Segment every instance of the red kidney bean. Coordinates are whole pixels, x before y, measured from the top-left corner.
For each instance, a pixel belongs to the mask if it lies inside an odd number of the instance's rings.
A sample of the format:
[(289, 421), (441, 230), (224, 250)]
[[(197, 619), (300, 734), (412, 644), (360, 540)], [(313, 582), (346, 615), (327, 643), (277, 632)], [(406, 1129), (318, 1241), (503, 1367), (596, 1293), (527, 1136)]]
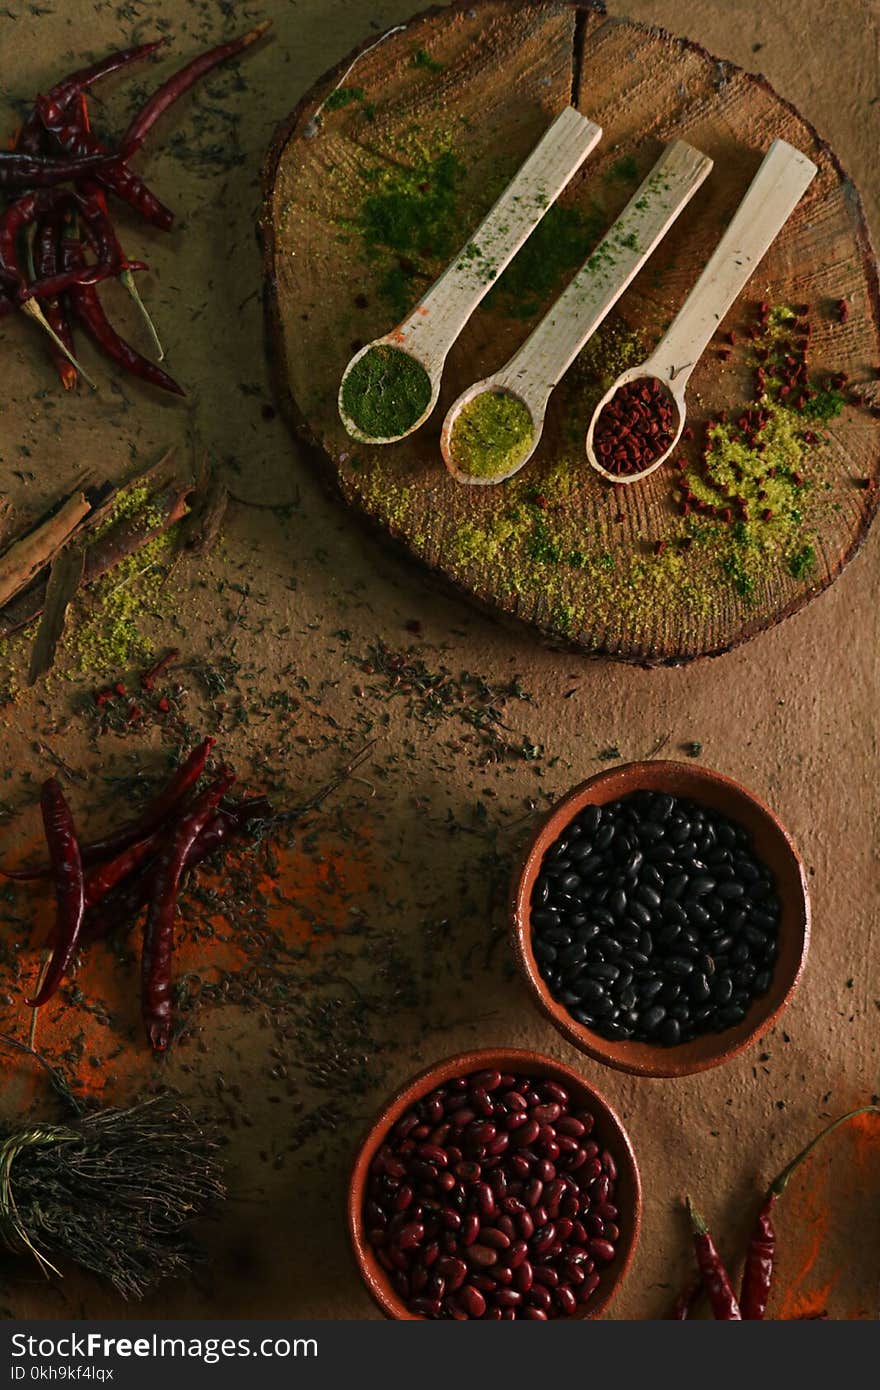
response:
[(562, 1134), (557, 1133), (556, 1142), (562, 1155), (569, 1155), (578, 1152), (579, 1144), (575, 1138)]
[(526, 1307), (523, 1311), (523, 1318), (531, 1320), (548, 1320), (546, 1312), (541, 1309), (534, 1307)]
[[(466, 1256), (469, 1263), (475, 1264), (480, 1267), (489, 1267), (495, 1264), (498, 1259), (497, 1251), (486, 1245), (476, 1243), (467, 1247)], [(601, 1240), (598, 1244), (605, 1244)]]
[(419, 1313), (426, 1317), (431, 1318), (439, 1316), (442, 1306), (441, 1299), (435, 1299), (433, 1300), (425, 1297), (419, 1297), (411, 1300), (410, 1305), (411, 1310)]
[(568, 1262), (565, 1267), (565, 1271), (566, 1277), (570, 1283), (577, 1285), (582, 1284), (586, 1277), (583, 1268), (579, 1265)]
[(536, 1282), (533, 1285), (527, 1296), (528, 1301), (534, 1306), (542, 1308), (545, 1312), (549, 1312), (552, 1307), (552, 1297), (549, 1289), (542, 1285)]
[(563, 1107), (567, 1107), (570, 1103), (570, 1098), (568, 1092), (559, 1084), (549, 1079), (543, 1079), (541, 1084), (544, 1095), (549, 1099), (554, 1101)]
[(510, 1135), (507, 1131), (503, 1131), (496, 1133), (495, 1138), (489, 1143), (487, 1151), (489, 1155), (494, 1157), (499, 1156), (505, 1152), (509, 1145), (510, 1141)]
[(506, 1131), (512, 1135), (529, 1123), (528, 1110), (516, 1110), (511, 1112), (505, 1117), (503, 1122)]
[(574, 1225), (573, 1221), (568, 1218), (559, 1218), (555, 1221), (556, 1233), (556, 1240), (564, 1245), (567, 1241), (572, 1233)]
[(548, 1214), (543, 1204), (540, 1204), (531, 1210), (531, 1214), (536, 1227), (542, 1227), (548, 1224), (549, 1220)]
[(460, 1230), (462, 1225), (462, 1218), (460, 1214), (451, 1207), (444, 1207), (441, 1212), (441, 1218), (445, 1227), (452, 1232)]
[(583, 1148), (578, 1148), (574, 1153), (567, 1158), (566, 1165), (569, 1172), (581, 1169), (583, 1165), (587, 1162), (587, 1155)]
[(611, 1242), (604, 1239), (594, 1238), (589, 1241), (588, 1248), (592, 1257), (601, 1263), (608, 1263), (615, 1258), (615, 1249)]
[(467, 1278), (468, 1271), (466, 1263), (461, 1259), (450, 1256), (445, 1256), (438, 1261), (438, 1269), (443, 1275), (450, 1290), (454, 1291), (460, 1288)]
[(512, 1285), (514, 1281), (514, 1274), (507, 1266), (499, 1264), (493, 1267), (492, 1273), (498, 1285), (504, 1287), (508, 1287)]
[(490, 1185), (484, 1181), (475, 1183), (475, 1192), (481, 1215), (485, 1218), (493, 1218), (497, 1213), (498, 1209), (496, 1205), (495, 1196)]
[(557, 1133), (563, 1135), (577, 1139), (582, 1137), (586, 1133), (584, 1123), (573, 1116), (562, 1116), (558, 1121), (556, 1125)]
[(604, 1228), (603, 1235), (606, 1240), (613, 1244), (619, 1239), (620, 1232), (618, 1226), (612, 1222), (606, 1222)]
[(481, 1178), (482, 1172), (480, 1164), (465, 1160), (456, 1163), (453, 1171), (456, 1177), (466, 1184), (478, 1183)]
[(470, 1281), (471, 1284), (485, 1294), (493, 1294), (497, 1287), (497, 1282), (494, 1278), (482, 1273), (477, 1272), (471, 1274)]
[(525, 1240), (529, 1240), (533, 1235), (535, 1228), (535, 1224), (532, 1216), (528, 1211), (524, 1211), (520, 1214), (519, 1221), (519, 1227), (521, 1235)]
[(569, 1285), (563, 1284), (556, 1290), (555, 1299), (560, 1309), (566, 1317), (573, 1315), (577, 1307), (577, 1298)]
[(412, 1222), (403, 1226), (398, 1236), (398, 1247), (402, 1250), (410, 1250), (421, 1244), (425, 1235), (425, 1227), (420, 1223)]
[(531, 1112), (532, 1118), (537, 1120), (543, 1125), (553, 1125), (560, 1117), (562, 1112), (559, 1104), (555, 1102), (550, 1102), (535, 1106)]
[(437, 1241), (432, 1241), (424, 1247), (421, 1257), (423, 1264), (427, 1267), (432, 1266), (439, 1256), (439, 1245)]
[(517, 1215), (526, 1211), (526, 1205), (518, 1196), (510, 1195), (503, 1198), (500, 1204), (503, 1210), (510, 1215)]
[(395, 1212), (404, 1212), (411, 1204), (414, 1196), (412, 1187), (407, 1184), (403, 1184), (398, 1190), (394, 1203)]
[(528, 1260), (524, 1260), (518, 1266), (514, 1273), (514, 1286), (522, 1293), (527, 1293), (531, 1290), (534, 1280), (534, 1272), (532, 1264)]
[(578, 1304), (582, 1306), (586, 1304), (590, 1299), (598, 1286), (600, 1282), (600, 1276), (596, 1273), (589, 1274), (584, 1282), (580, 1287), (576, 1295)]
[(437, 1186), (443, 1192), (448, 1192), (452, 1191), (456, 1184), (454, 1174), (448, 1171), (444, 1171), (438, 1175)]
[(604, 1220), (616, 1221), (618, 1217), (618, 1208), (610, 1202), (605, 1202), (594, 1207), (595, 1214), (599, 1216)]
[(576, 1192), (567, 1192), (564, 1197), (560, 1205), (560, 1213), (571, 1218), (575, 1218), (579, 1213), (581, 1206), (580, 1198)]
[[(537, 1228), (533, 1240), (533, 1248), (536, 1254), (540, 1256), (550, 1249), (556, 1238), (556, 1230), (554, 1224), (549, 1222)], [(420, 1228), (423, 1235), (423, 1228)]]
[(471, 1103), (483, 1117), (490, 1117), (494, 1112), (494, 1104), (485, 1090), (476, 1088), (471, 1093)]
[(590, 1236), (597, 1237), (603, 1236), (605, 1224), (601, 1217), (592, 1212), (586, 1218), (584, 1224)]
[(504, 1103), (510, 1110), (523, 1111), (527, 1111), (527, 1103), (524, 1097), (521, 1093), (514, 1090), (508, 1090), (502, 1098)]
[(503, 1288), (498, 1290), (494, 1297), (494, 1301), (496, 1305), (506, 1309), (514, 1308), (521, 1304), (523, 1300), (523, 1295), (518, 1290), (511, 1288)]
[(536, 1207), (541, 1199), (544, 1187), (543, 1183), (539, 1179), (535, 1179), (528, 1186), (525, 1194), (527, 1205), (532, 1208)]
[(486, 1301), (482, 1293), (471, 1284), (464, 1284), (458, 1294), (458, 1302), (466, 1311), (469, 1317), (477, 1319), (484, 1316), (486, 1309)]
[(501, 1086), (502, 1078), (500, 1071), (494, 1070), (477, 1073), (470, 1079), (471, 1085), (480, 1090), (488, 1092), (495, 1091)]
[(517, 1269), (526, 1261), (528, 1253), (528, 1246), (525, 1240), (516, 1240), (511, 1245), (507, 1257), (507, 1265), (512, 1269)]
[(417, 1114), (413, 1111), (408, 1112), (397, 1121), (391, 1132), (394, 1137), (401, 1139), (405, 1139), (418, 1124), (419, 1120)]
[(435, 1144), (429, 1143), (422, 1143), (419, 1148), (419, 1153), (421, 1157), (443, 1168), (447, 1166), (449, 1162), (447, 1152)]
[(558, 1286), (560, 1279), (558, 1271), (551, 1266), (543, 1264), (534, 1266), (534, 1280), (538, 1283), (550, 1288), (554, 1288)]
[(515, 1147), (521, 1148), (530, 1146), (538, 1137), (540, 1132), (541, 1127), (538, 1121), (530, 1118), (526, 1123), (515, 1130), (512, 1137), (511, 1142)]
[(481, 1243), (497, 1250), (509, 1250), (511, 1243), (510, 1238), (498, 1228), (483, 1226), (481, 1229)]
[(471, 1245), (476, 1239), (480, 1230), (480, 1220), (478, 1215), (474, 1212), (470, 1212), (463, 1218), (462, 1233), (462, 1244), (467, 1247)]
[(610, 1182), (607, 1176), (603, 1175), (593, 1182), (590, 1189), (592, 1198), (595, 1203), (600, 1205), (607, 1201), (610, 1191)]
[(545, 1157), (539, 1161), (538, 1169), (539, 1175), (546, 1184), (555, 1180), (557, 1173), (555, 1165), (549, 1158)]
[(484, 1320), (502, 1320), (502, 1309), (493, 1306), (488, 1308), (484, 1318)]
[(497, 1218), (496, 1224), (498, 1229), (508, 1236), (511, 1243), (515, 1240), (516, 1228), (512, 1219), (509, 1215), (504, 1214)]

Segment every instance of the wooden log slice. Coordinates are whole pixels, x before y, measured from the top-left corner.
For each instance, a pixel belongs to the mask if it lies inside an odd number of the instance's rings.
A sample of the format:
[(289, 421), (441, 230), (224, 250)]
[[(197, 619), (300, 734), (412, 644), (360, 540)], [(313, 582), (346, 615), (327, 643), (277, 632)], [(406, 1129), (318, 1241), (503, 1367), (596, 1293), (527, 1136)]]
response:
[[(585, 651), (646, 664), (679, 662), (729, 649), (801, 607), (834, 580), (863, 539), (877, 504), (878, 444), (878, 280), (861, 201), (828, 145), (768, 84), (663, 31), (609, 18), (596, 5), (483, 1), (425, 14), (320, 80), (283, 127), (268, 159), (264, 226), (270, 326), (278, 373), (301, 435), (316, 445), (347, 506), (471, 599)], [(498, 487), (461, 488), (445, 472), (437, 446), (443, 415), (462, 389), (504, 363), (618, 214), (667, 141), (680, 136), (713, 157), (715, 170), (553, 396), (539, 452), (518, 477)], [(338, 380), (354, 349), (394, 326), (457, 251), (555, 115), (570, 100), (604, 127), (603, 141), (474, 315), (448, 358), (439, 405), (420, 432), (391, 447), (364, 447), (347, 438), (337, 414)], [(774, 137), (790, 141), (817, 162), (819, 175), (718, 332), (691, 379), (688, 398), (693, 437), (682, 445), (683, 471), (669, 464), (637, 487), (608, 487), (586, 466), (583, 435), (594, 402), (614, 374), (650, 349), (683, 301)], [(810, 321), (808, 402), (800, 383), (777, 400), (764, 477), (756, 454), (699, 479), (706, 428), (725, 411), (732, 426), (757, 396), (757, 355), (769, 347), (760, 327), (760, 303), (770, 306), (772, 357)], [(716, 512), (683, 514), (681, 481)], [(842, 389), (827, 386), (835, 373), (847, 374)], [(855, 387), (865, 404), (849, 402)]]

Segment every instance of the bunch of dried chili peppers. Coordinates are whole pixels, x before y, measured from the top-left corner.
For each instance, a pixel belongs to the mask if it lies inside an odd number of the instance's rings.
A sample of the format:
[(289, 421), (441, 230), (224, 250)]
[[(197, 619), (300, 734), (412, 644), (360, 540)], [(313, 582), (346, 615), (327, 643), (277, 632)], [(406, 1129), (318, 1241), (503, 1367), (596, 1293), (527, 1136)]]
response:
[(756, 1217), (745, 1260), (740, 1295), (736, 1296), (730, 1276), (704, 1219), (691, 1200), (687, 1200), (699, 1276), (679, 1295), (671, 1316), (678, 1321), (689, 1318), (701, 1294), (705, 1291), (714, 1317), (718, 1320), (764, 1320), (771, 1292), (776, 1251), (775, 1206), (795, 1172), (821, 1141), (840, 1127), (859, 1116), (871, 1113), (880, 1114), (880, 1105), (869, 1104), (845, 1113), (825, 1127), (787, 1164), (768, 1187)]
[(265, 796), (235, 801), (225, 799), (235, 779), (231, 770), (224, 766), (202, 791), (196, 788), (215, 742), (208, 737), (180, 764), (164, 787), (133, 822), (99, 840), (79, 841), (72, 814), (58, 780), (52, 778), (43, 783), (41, 809), (49, 856), (49, 864), (32, 869), (0, 870), (6, 877), (23, 880), (51, 877), (55, 885), (56, 911), (50, 958), (31, 1006), (39, 1009), (53, 997), (79, 950), (107, 936), (115, 926), (131, 923), (146, 906), (142, 952), (142, 1011), (148, 1039), (156, 1051), (166, 1050), (172, 1034), (172, 974), (175, 914), (183, 871), (201, 863), (253, 823), (269, 820), (273, 810)]
[(133, 272), (146, 268), (143, 262), (129, 260), (122, 249), (107, 203), (110, 194), (162, 231), (170, 229), (174, 217), (129, 164), (160, 117), (191, 86), (215, 66), (243, 52), (267, 31), (268, 21), (196, 57), (166, 81), (135, 115), (116, 149), (110, 151), (92, 131), (86, 93), (100, 79), (156, 52), (166, 41), (162, 39), (117, 52), (62, 79), (37, 100), (18, 133), (14, 150), (0, 153), (0, 194), (11, 199), (0, 213), (0, 317), (21, 309), (37, 320), (50, 337), (53, 356), (64, 388), (72, 389), (79, 373), (93, 385), (75, 358), (73, 326), (76, 322), (115, 363), (141, 380), (181, 396), (185, 392), (160, 366), (143, 356), (119, 335), (106, 315), (97, 292), (99, 282), (118, 276), (144, 314), (160, 360), (165, 355), (133, 280)]

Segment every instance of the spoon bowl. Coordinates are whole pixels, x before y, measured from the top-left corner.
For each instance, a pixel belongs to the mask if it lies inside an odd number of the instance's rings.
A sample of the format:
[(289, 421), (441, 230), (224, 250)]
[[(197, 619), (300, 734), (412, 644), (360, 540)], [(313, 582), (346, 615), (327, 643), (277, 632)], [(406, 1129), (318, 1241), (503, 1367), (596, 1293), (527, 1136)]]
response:
[[(615, 484), (630, 484), (642, 480), (661, 467), (676, 447), (681, 437), (686, 421), (686, 403), (683, 384), (676, 390), (676, 382), (670, 378), (669, 369), (651, 367), (653, 362), (649, 359), (640, 365), (626, 370), (619, 376), (595, 407), (586, 435), (586, 451), (589, 464), (606, 480)], [(595, 428), (604, 409), (622, 388), (638, 380), (655, 380), (660, 382), (673, 404), (676, 414), (676, 427), (674, 435), (664, 452), (643, 469), (627, 474), (613, 473), (604, 467), (595, 452), (594, 436)]]
[[(390, 444), (406, 437), (420, 427), (432, 413), (438, 399), (444, 359), (434, 361), (429, 365), (406, 345), (406, 338), (398, 331), (393, 331), (370, 342), (356, 352), (347, 365), (339, 386), (338, 399), (339, 414), (347, 433), (353, 438), (363, 443), (378, 445)], [(345, 387), (354, 369), (368, 354), (381, 347), (387, 347), (406, 356), (423, 370), (430, 385), (430, 394), (427, 405), (421, 413), (402, 433), (381, 437), (365, 432), (351, 416), (345, 404)]]
[[(490, 486), (504, 481), (519, 471), (532, 456), (540, 441), (544, 422), (544, 404), (538, 410), (520, 393), (490, 378), (486, 378), (471, 385), (456, 400), (444, 419), (440, 442), (442, 456), (449, 473), (460, 483), (477, 486)], [(456, 459), (453, 446), (453, 436), (456, 425), (466, 407), (479, 397), (491, 395), (510, 399), (524, 408), (531, 420), (531, 436), (519, 451), (512, 450), (504, 466), (484, 475), (464, 469)]]

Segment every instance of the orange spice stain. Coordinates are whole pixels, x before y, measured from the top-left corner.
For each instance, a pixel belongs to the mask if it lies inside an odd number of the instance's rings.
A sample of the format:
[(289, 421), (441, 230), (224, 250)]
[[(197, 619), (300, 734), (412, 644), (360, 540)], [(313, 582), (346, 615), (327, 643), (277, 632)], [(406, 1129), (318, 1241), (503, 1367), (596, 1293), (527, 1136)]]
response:
[[(828, 1310), (831, 1297), (841, 1284), (847, 1271), (839, 1262), (829, 1269), (830, 1251), (839, 1248), (834, 1236), (842, 1228), (857, 1229), (859, 1204), (876, 1200), (878, 1146), (880, 1142), (880, 1116), (871, 1114), (858, 1117), (828, 1139), (828, 1149), (820, 1149), (805, 1163), (778, 1204), (776, 1223), (779, 1248), (792, 1251), (793, 1272), (785, 1278), (785, 1292), (775, 1316), (784, 1319), (810, 1318)], [(838, 1318), (863, 1316), (863, 1309), (835, 1308), (832, 1314)]]
[[(40, 1011), (34, 1045), (53, 1063), (62, 1063), (68, 1075), (73, 1072), (79, 1092), (113, 1099), (136, 1092), (153, 1075), (153, 1061), (142, 1039), (139, 998), (139, 930), (126, 939), (125, 959), (120, 959), (118, 944), (96, 943), (80, 961), (74, 982), (84, 999), (74, 1003), (65, 987)], [(320, 950), (332, 943), (336, 932), (350, 923), (352, 908), (363, 903), (379, 881), (370, 828), (350, 825), (345, 836), (331, 829), (311, 831), (291, 847), (273, 847), (274, 874), (254, 874), (254, 897), (264, 900), (264, 925), (289, 943)], [(0, 1030), (26, 1042), (33, 1014), (24, 1002), (34, 989), (54, 917), (52, 883), (42, 880), (15, 884), (15, 898), (9, 912), (22, 923), (7, 923), (2, 928), (4, 939), (20, 942), (21, 979), (11, 968), (0, 966)], [(242, 973), (249, 965), (248, 944), (226, 914), (198, 916), (204, 910), (190, 900), (178, 928), (174, 959), (174, 980), (193, 974), (210, 981), (217, 975)], [(16, 1089), (15, 1112), (22, 1112), (46, 1090), (43, 1075), (23, 1061), (15, 1066), (16, 1081), (21, 1072), (21, 1087)], [(259, 862), (248, 851), (236, 850), (227, 855), (227, 866), (239, 885)], [(8, 857), (10, 867), (39, 861), (41, 846), (37, 842)], [(226, 870), (199, 875), (204, 884), (224, 892)]]

